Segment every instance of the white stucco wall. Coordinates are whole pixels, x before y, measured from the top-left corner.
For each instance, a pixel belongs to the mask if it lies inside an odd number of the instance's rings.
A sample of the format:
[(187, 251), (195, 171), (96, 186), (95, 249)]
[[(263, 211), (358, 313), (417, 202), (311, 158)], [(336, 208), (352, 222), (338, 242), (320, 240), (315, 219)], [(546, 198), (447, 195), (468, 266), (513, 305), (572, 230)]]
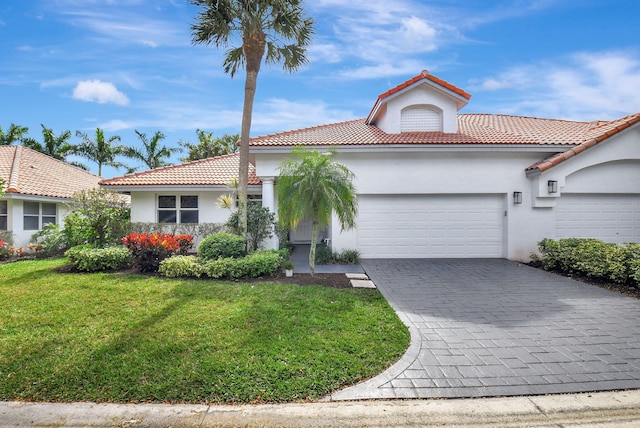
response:
[[(31, 242), (31, 238), (38, 230), (24, 230), (24, 217), (23, 204), (24, 200), (11, 197), (7, 199), (7, 203), (8, 212), (7, 219), (7, 229), (13, 233), (14, 245), (17, 249), (19, 247), (27, 251), (27, 245)], [(31, 198), (27, 200), (31, 202), (56, 203), (56, 220), (61, 228), (64, 224), (64, 219), (68, 214), (69, 210), (66, 202), (44, 198)]]
[(161, 195), (194, 195), (198, 196), (199, 223), (224, 223), (229, 218), (230, 210), (218, 207), (217, 201), (220, 196), (229, 192), (217, 191), (193, 191), (185, 190), (183, 191), (135, 191), (131, 192), (131, 222), (146, 222), (153, 223), (157, 222), (157, 198)]

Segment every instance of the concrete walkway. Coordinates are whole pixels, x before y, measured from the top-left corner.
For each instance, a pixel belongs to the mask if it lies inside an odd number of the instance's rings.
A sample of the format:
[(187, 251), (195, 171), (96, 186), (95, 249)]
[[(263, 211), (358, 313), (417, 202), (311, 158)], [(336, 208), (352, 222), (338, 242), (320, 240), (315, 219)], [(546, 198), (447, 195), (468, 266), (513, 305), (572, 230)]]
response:
[(386, 398), (450, 398), (506, 396), (640, 389), (640, 301), (510, 261), (497, 259), (423, 259), (419, 260), (366, 260), (361, 264), (411, 332), (411, 346), (400, 361), (380, 375), (368, 381), (332, 394), (330, 400), (344, 400)]

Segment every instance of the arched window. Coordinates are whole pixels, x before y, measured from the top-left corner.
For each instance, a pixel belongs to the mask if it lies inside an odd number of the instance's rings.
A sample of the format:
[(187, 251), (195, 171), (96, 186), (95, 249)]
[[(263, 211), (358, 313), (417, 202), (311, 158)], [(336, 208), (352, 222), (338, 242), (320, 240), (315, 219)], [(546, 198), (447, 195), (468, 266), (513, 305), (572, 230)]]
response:
[(427, 132), (442, 131), (442, 111), (432, 106), (411, 106), (404, 108), (401, 112), (401, 132)]

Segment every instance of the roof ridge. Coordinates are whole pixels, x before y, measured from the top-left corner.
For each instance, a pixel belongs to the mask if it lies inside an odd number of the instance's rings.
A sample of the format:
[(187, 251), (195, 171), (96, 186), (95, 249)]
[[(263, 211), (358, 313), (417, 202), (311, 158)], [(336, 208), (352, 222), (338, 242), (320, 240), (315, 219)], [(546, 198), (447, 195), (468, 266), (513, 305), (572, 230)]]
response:
[(596, 123), (595, 126), (591, 127), (590, 130), (591, 131), (595, 130), (599, 128), (611, 125), (612, 123), (621, 122), (632, 120), (633, 117), (640, 117), (640, 112), (636, 112), (638, 113), (629, 114), (620, 118), (615, 119), (607, 121), (605, 120), (598, 120), (590, 123)]
[(7, 192), (12, 193), (19, 193), (19, 169), (21, 157), (21, 150), (22, 146), (15, 146), (14, 154), (9, 176), (9, 180), (7, 184)]
[(496, 116), (516, 118), (529, 119), (538, 120), (553, 121), (569, 123), (582, 123), (584, 124), (589, 123), (593, 123), (588, 121), (582, 121), (565, 119), (549, 118), (532, 116), (522, 115), (517, 115), (497, 113), (458, 113), (458, 117), (463, 116)]

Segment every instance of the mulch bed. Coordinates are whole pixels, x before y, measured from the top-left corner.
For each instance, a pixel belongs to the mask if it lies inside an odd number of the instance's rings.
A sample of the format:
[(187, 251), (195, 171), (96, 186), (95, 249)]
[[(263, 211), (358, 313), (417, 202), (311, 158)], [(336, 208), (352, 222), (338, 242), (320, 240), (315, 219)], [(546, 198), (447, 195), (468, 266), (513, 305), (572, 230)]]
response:
[[(605, 289), (638, 299), (640, 299), (640, 287), (634, 285), (622, 284), (574, 274), (568, 274), (561, 272), (552, 271), (553, 273), (573, 279), (590, 285)], [(540, 265), (532, 263), (528, 264), (534, 268), (543, 269)]]
[(317, 285), (334, 288), (351, 288), (350, 280), (349, 280), (344, 273), (316, 273), (313, 277), (309, 274), (295, 273), (293, 277), (287, 277), (284, 275), (280, 275), (275, 277), (267, 278), (243, 279), (242, 282), (252, 283), (269, 281), (269, 282), (289, 284), (294, 284), (302, 286)]

